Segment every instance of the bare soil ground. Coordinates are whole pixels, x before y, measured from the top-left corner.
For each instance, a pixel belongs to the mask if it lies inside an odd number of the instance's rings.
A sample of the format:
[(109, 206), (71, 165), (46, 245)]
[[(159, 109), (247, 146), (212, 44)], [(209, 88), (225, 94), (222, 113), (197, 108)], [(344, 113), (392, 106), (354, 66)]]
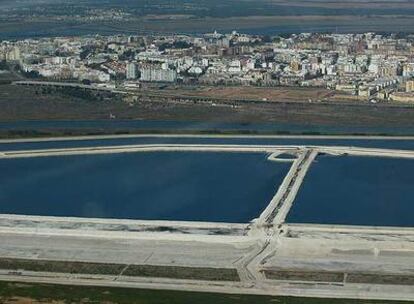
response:
[(334, 92), (321, 88), (303, 88), (281, 87), (248, 87), (236, 86), (234, 87), (203, 87), (195, 88), (191, 87), (187, 88), (183, 87), (172, 87), (162, 90), (163, 93), (176, 94), (187, 96), (202, 96), (216, 98), (234, 99), (255, 100), (282, 101), (307, 101), (310, 99), (314, 101), (319, 100), (326, 100), (334, 95)]

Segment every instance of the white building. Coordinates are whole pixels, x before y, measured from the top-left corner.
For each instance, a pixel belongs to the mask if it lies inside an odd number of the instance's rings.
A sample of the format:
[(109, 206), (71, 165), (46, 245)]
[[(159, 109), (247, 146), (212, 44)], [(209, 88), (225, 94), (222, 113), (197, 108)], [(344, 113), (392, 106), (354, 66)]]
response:
[(126, 68), (126, 78), (129, 80), (136, 79), (137, 77), (137, 68), (135, 63), (127, 63)]
[(175, 70), (169, 69), (163, 69), (158, 66), (151, 65), (147, 65), (141, 68), (141, 78), (139, 78), (143, 81), (152, 82), (175, 82), (177, 79), (177, 73)]

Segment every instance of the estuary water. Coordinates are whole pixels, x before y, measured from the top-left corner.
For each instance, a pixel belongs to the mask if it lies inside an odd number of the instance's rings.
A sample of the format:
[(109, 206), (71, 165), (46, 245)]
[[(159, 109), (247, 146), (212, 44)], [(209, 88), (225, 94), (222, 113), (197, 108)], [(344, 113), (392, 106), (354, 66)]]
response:
[(22, 121), (0, 122), (0, 131), (8, 130), (12, 130), (16, 131), (21, 130), (43, 130), (48, 131), (59, 130), (74, 131), (79, 130), (110, 131), (137, 131), (141, 130), (158, 131), (162, 132), (174, 130), (191, 131), (234, 131), (251, 133), (258, 132), (304, 133), (353, 134), (351, 133), (374, 134), (414, 135), (414, 125), (411, 127), (399, 127), (381, 126), (372, 127), (349, 125), (344, 126), (330, 125), (320, 125), (305, 123), (300, 124), (284, 123), (238, 123), (187, 121), (161, 120), (30, 120), (28, 121)]
[(157, 220), (209, 221), (239, 223), (246, 223), (259, 216), (274, 195), (290, 167), (290, 163), (280, 163), (268, 161), (265, 154), (251, 153), (176, 152), (153, 152), (151, 153), (131, 153), (100, 155), (59, 156), (16, 159), (0, 159), (0, 213), (34, 215)]

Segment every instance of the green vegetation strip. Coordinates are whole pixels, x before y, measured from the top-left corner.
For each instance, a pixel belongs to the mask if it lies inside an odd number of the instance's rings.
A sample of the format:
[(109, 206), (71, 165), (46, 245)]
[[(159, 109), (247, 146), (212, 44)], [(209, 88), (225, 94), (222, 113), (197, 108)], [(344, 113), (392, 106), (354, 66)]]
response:
[(146, 276), (174, 278), (191, 279), (207, 280), (218, 281), (238, 281), (240, 280), (236, 269), (214, 268), (187, 267), (171, 266), (166, 267), (162, 266), (142, 265), (131, 265), (124, 271), (123, 275), (128, 276)]
[(167, 278), (188, 279), (201, 280), (224, 281), (238, 281), (240, 280), (236, 269), (193, 267), (167, 266), (139, 265), (116, 264), (106, 263), (74, 262), (19, 259), (0, 258), (0, 269), (19, 271), (23, 270), (25, 271), (48, 272), (60, 273), (83, 274), (108, 275), (119, 275), (139, 277), (154, 277)]
[(340, 283), (344, 282), (349, 283), (382, 284), (399, 285), (414, 285), (414, 276), (412, 275), (389, 274), (373, 273), (348, 273), (345, 279), (345, 273), (341, 272), (319, 271), (297, 271), (281, 269), (273, 269), (271, 270), (265, 270), (264, 272), (267, 279), (276, 280), (308, 281), (319, 282), (331, 282)]
[(339, 272), (315, 272), (301, 271), (279, 270), (268, 270), (270, 271), (265, 271), (265, 275), (267, 279), (276, 280), (281, 280), (304, 281), (328, 282), (343, 282), (344, 278), (344, 274)]
[(378, 274), (356, 273), (350, 273), (347, 277), (347, 282), (352, 283), (359, 283), (382, 284), (389, 284), (406, 285), (410, 285), (414, 286), (414, 275), (388, 275)]
[(296, 136), (365, 136), (368, 138), (371, 136), (384, 136), (391, 137), (395, 136), (402, 137), (409, 137), (414, 136), (414, 133), (401, 134), (370, 132), (363, 133), (353, 132), (321, 132), (305, 131), (307, 132), (273, 131), (243, 130), (221, 130), (217, 129), (197, 130), (190, 130), (192, 131), (176, 129), (171, 130), (165, 129), (133, 129), (129, 130), (123, 129), (103, 130), (83, 128), (77, 129), (57, 129), (40, 129), (8, 130), (0, 131), (0, 139), (12, 139), (35, 138), (60, 137), (85, 136), (120, 135), (139, 135), (143, 134), (162, 135), (217, 135), (225, 135), (229, 136), (234, 135), (266, 135), (271, 136), (273, 135)]
[[(0, 303), (12, 303), (16, 304), (23, 303), (82, 303), (87, 304), (92, 303), (145, 304), (208, 304), (212, 303), (217, 304), (270, 304), (274, 303), (281, 304), (402, 304), (409, 302), (367, 300), (329, 299), (284, 297), (261, 296), (249, 295), (236, 295), (204, 293), (158, 290), (130, 289), (97, 287), (55, 285), (43, 284), (29, 284), (0, 282)], [(21, 302), (17, 301), (20, 297)]]

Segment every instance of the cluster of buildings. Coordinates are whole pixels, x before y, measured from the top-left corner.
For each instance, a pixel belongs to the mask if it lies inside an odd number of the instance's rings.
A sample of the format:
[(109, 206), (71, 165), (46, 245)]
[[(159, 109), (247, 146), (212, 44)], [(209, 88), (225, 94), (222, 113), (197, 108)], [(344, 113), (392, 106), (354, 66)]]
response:
[(235, 32), (224, 34), (215, 32), (198, 36), (184, 35), (106, 36), (29, 39), (18, 41), (0, 41), (0, 59), (17, 63), (24, 72), (34, 77), (41, 77), (61, 81), (86, 81), (120, 87), (143, 82), (159, 82), (189, 84), (255, 86), (294, 86), (327, 88), (356, 99), (375, 101), (379, 100), (414, 101), (414, 35), (381, 35), (373, 33), (357, 34), (316, 34), (306, 33), (275, 37), (247, 35)]

